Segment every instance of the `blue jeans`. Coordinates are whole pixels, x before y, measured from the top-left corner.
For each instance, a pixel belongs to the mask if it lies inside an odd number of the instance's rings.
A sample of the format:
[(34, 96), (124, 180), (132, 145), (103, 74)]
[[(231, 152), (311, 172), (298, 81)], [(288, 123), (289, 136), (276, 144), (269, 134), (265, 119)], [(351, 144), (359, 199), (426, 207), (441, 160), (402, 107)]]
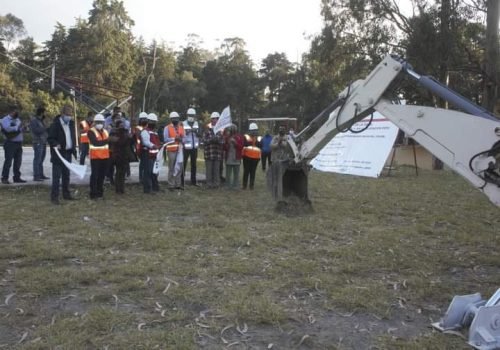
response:
[(21, 176), (20, 169), (22, 161), (22, 142), (15, 142), (7, 140), (4, 143), (5, 160), (4, 161), (2, 173), (2, 180), (8, 180), (10, 169), (13, 163), (13, 175), (14, 180), (19, 180)]
[(45, 176), (44, 174), (43, 167), (43, 163), (45, 159), (46, 153), (46, 144), (44, 143), (36, 143), (34, 144), (33, 145), (34, 154), (33, 163), (33, 175), (34, 179), (41, 179)]

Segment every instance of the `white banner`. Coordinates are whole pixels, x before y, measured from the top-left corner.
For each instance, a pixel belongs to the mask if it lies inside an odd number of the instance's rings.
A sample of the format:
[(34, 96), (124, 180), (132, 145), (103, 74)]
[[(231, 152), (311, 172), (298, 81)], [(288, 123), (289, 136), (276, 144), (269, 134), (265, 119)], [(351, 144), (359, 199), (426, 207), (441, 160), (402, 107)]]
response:
[[(378, 177), (382, 171), (384, 166), (393, 146), (398, 133), (398, 129), (394, 124), (377, 112), (374, 112), (372, 123), (366, 130), (359, 134), (355, 134), (351, 132), (341, 133), (337, 134), (319, 153), (310, 163), (316, 170), (371, 177)], [(356, 131), (365, 128), (371, 117), (368, 117), (353, 125), (352, 129)]]
[(184, 170), (183, 161), (183, 145), (181, 144), (179, 144), (174, 166), (173, 175), (174, 177)]
[(160, 170), (163, 166), (164, 162), (164, 150), (167, 145), (170, 144), (174, 143), (174, 141), (173, 141), (163, 145), (158, 152), (156, 158), (155, 162), (153, 166), (153, 174), (159, 174)]
[(232, 123), (230, 111), (230, 107), (228, 105), (222, 112), (220, 117), (215, 126), (214, 127), (214, 132), (215, 134), (224, 129), (230, 126)]
[(84, 178), (86, 173), (87, 165), (83, 165), (75, 164), (69, 162), (64, 158), (62, 156), (57, 148), (54, 148), (54, 150), (64, 165), (72, 172), (77, 175), (80, 179)]

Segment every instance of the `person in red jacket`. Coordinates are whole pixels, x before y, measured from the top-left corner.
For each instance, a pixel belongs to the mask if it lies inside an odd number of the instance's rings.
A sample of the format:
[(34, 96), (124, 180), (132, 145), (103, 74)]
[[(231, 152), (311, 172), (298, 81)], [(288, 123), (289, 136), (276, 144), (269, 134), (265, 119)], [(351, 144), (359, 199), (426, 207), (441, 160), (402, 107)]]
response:
[(239, 189), (239, 175), (242, 153), (244, 142), (243, 136), (237, 132), (237, 127), (234, 123), (230, 127), (225, 130), (224, 151), (224, 155), (226, 167), (226, 184), (227, 188), (237, 190), (235, 189)]

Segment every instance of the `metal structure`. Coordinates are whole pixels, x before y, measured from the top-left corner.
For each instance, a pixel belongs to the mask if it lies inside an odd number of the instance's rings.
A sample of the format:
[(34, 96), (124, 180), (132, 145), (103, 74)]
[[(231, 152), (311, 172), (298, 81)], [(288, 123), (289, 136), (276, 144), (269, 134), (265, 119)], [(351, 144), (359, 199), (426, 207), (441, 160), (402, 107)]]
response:
[[(338, 133), (350, 130), (353, 124), (377, 111), (383, 115), (449, 167), (467, 180), (476, 188), (487, 196), (492, 203), (500, 207), (500, 121), (492, 114), (431, 78), (419, 75), (413, 71), (408, 63), (396, 57), (388, 56), (363, 80), (358, 80), (345, 89), (334, 102), (322, 112), (305, 128), (297, 136), (288, 138), (290, 156), (285, 175), (288, 181), (281, 183), (284, 195), (294, 195), (308, 202), (307, 183), (309, 163), (330, 140)], [(460, 111), (413, 105), (393, 104), (391, 97), (392, 89), (403, 76), (407, 76), (447, 101)]]
[[(409, 64), (397, 57), (388, 56), (363, 80), (358, 80), (344, 90), (337, 99), (296, 136), (288, 136), (289, 159), (284, 161), (285, 171), (279, 170), (283, 177), (273, 185), (281, 187), (282, 198), (278, 198), (278, 208), (283, 206), (287, 196), (294, 195), (309, 204), (307, 189), (309, 162), (337, 133), (349, 130), (357, 122), (377, 111), (383, 115), (453, 170), (462, 176), (486, 196), (494, 204), (500, 207), (500, 120), (486, 110), (463, 97), (430, 77), (422, 76), (414, 72)], [(433, 326), (441, 330), (453, 330), (469, 327), (469, 344), (481, 350), (500, 349), (500, 289), (487, 301), (483, 300), (479, 294), (455, 296), (444, 318)], [(447, 101), (459, 110), (451, 110), (421, 106), (394, 104), (390, 98), (393, 86), (405, 75), (433, 93)], [(277, 189), (273, 188), (275, 194)]]
[(499, 288), (489, 300), (483, 300), (479, 293), (469, 295), (455, 296), (452, 301), (445, 315), (440, 322), (431, 324), (433, 327), (441, 331), (458, 331), (469, 326), (469, 345), (480, 350), (487, 350), (500, 349), (500, 290)]

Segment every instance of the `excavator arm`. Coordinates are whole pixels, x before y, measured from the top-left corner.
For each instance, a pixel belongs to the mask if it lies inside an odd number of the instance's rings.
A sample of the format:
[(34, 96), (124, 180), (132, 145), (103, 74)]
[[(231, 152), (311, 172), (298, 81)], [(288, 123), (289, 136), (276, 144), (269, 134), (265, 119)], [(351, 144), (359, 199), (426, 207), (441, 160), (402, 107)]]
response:
[[(500, 120), (485, 110), (431, 78), (416, 74), (405, 61), (388, 55), (364, 80), (358, 80), (344, 90), (337, 99), (296, 136), (288, 138), (290, 157), (284, 176), (284, 180), (277, 185), (283, 186), (283, 195), (295, 195), (308, 202), (307, 186), (308, 164), (337, 133), (349, 130), (353, 124), (378, 111), (445, 164), (469, 181), (472, 185), (484, 193), (494, 205), (500, 206)], [(444, 99), (461, 111), (421, 106), (394, 104), (390, 98), (393, 88), (405, 73), (412, 80)]]

